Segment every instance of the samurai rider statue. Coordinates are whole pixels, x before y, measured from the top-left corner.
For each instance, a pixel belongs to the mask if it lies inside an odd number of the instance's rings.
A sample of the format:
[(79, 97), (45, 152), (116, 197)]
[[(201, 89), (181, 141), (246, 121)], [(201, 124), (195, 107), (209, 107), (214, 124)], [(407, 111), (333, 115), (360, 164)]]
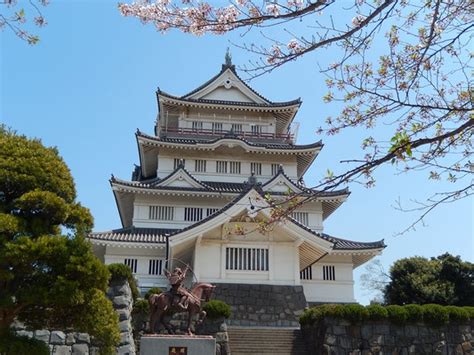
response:
[(188, 269), (188, 265), (183, 271), (181, 268), (177, 267), (171, 272), (165, 269), (165, 274), (168, 279), (171, 286), (170, 292), (173, 297), (172, 306), (176, 308), (181, 311), (187, 310), (189, 302), (189, 298), (194, 296), (186, 289), (183, 285)]

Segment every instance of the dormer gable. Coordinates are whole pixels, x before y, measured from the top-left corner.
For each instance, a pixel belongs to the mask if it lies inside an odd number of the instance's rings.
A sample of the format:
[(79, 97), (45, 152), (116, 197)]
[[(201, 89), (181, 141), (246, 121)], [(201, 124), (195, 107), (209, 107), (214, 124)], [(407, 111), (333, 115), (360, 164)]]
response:
[(289, 193), (300, 193), (304, 191), (302, 187), (293, 182), (284, 172), (283, 168), (280, 166), (279, 170), (277, 175), (276, 175), (270, 180), (266, 183), (262, 187), (265, 192)]
[(187, 170), (183, 166), (179, 165), (176, 170), (169, 175), (158, 182), (154, 187), (179, 187), (184, 188), (205, 189), (209, 188), (191, 176)]

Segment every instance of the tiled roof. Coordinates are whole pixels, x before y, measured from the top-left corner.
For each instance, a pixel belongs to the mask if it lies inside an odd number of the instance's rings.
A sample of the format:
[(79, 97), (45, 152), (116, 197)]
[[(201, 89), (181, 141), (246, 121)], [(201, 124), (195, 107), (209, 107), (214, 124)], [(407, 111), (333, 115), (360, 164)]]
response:
[(360, 242), (348, 240), (328, 235), (329, 234), (322, 233), (321, 236), (327, 240), (335, 243), (334, 250), (346, 250), (369, 249), (374, 249), (385, 248), (386, 246), (383, 239), (379, 241), (371, 242)]
[(131, 226), (133, 227), (122, 228), (104, 232), (95, 232), (88, 235), (90, 239), (106, 241), (121, 242), (128, 242), (151, 243), (158, 243), (162, 244), (166, 243), (168, 236), (180, 230), (174, 229), (144, 228), (139, 228)]
[(211, 144), (216, 143), (222, 140), (234, 140), (241, 141), (248, 145), (252, 147), (258, 147), (275, 150), (301, 150), (322, 147), (323, 145), (321, 141), (318, 141), (314, 143), (303, 145), (297, 145), (286, 143), (262, 143), (252, 142), (240, 137), (227, 135), (227, 136), (215, 138), (210, 140), (208, 139), (186, 138), (176, 137), (160, 137), (148, 135), (140, 131), (137, 131), (136, 135), (139, 136), (150, 139), (160, 142), (169, 143), (188, 144), (192, 145), (203, 144)]

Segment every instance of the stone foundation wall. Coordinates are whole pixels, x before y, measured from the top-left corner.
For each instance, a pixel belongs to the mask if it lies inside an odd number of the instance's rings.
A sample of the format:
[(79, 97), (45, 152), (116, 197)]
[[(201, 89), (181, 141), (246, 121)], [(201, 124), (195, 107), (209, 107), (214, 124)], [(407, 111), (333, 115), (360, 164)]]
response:
[[(93, 340), (87, 333), (67, 332), (52, 330), (27, 330), (22, 323), (16, 322), (12, 326), (18, 335), (31, 337), (43, 341), (48, 344), (52, 355), (92, 355), (99, 354), (99, 349), (94, 344)], [(121, 338), (119, 346), (117, 348), (117, 354), (124, 355), (135, 355), (135, 345), (133, 339), (131, 321), (131, 313), (133, 305), (131, 290), (127, 282), (123, 283), (114, 283), (110, 285), (107, 294), (119, 316), (120, 334)]]
[(385, 321), (370, 321), (354, 325), (339, 319), (327, 318), (314, 325), (302, 327), (303, 336), (311, 354), (351, 355), (394, 354), (406, 355), (411, 354), (452, 354), (461, 355), (474, 353), (474, 322), (463, 324), (452, 323), (439, 327), (434, 327), (423, 324), (398, 325)]
[(299, 326), (298, 320), (307, 305), (302, 286), (266, 285), (218, 283), (214, 292), (213, 298), (224, 301), (232, 307), (232, 317), (226, 321), (229, 325), (248, 326)]

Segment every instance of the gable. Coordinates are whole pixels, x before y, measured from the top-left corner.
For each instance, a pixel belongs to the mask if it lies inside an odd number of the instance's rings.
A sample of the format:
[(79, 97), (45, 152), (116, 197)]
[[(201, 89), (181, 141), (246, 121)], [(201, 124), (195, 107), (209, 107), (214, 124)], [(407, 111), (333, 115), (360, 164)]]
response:
[(185, 96), (185, 98), (198, 100), (200, 99), (244, 102), (252, 103), (263, 104), (269, 103), (252, 90), (230, 69), (226, 69), (219, 75), (202, 88), (190, 95)]
[(295, 193), (300, 193), (303, 191), (297, 186), (283, 174), (278, 174), (275, 178), (271, 180), (266, 184), (265, 183), (264, 188), (265, 192), (273, 192), (286, 193), (290, 192)]
[(155, 186), (160, 187), (172, 187), (193, 188), (207, 188), (201, 184), (190, 176), (185, 170), (179, 169), (164, 179)]

